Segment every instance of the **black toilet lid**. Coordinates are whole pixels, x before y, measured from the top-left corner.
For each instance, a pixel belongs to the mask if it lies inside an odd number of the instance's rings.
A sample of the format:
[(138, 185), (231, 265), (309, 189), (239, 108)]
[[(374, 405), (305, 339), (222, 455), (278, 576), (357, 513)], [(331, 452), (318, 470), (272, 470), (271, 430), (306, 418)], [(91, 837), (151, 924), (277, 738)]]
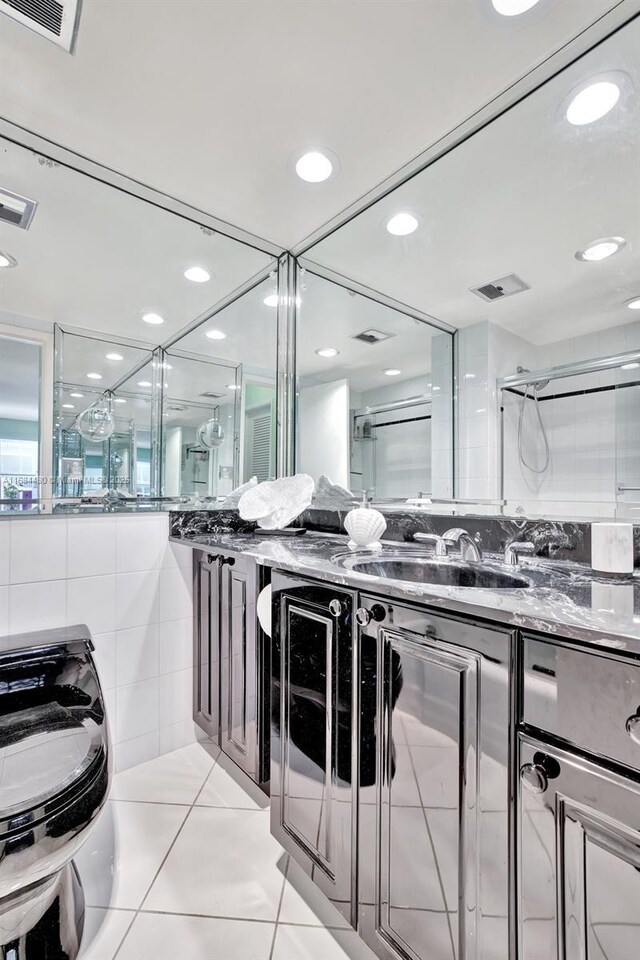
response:
[(85, 716), (84, 722), (56, 700), (12, 712), (0, 718), (0, 808), (3, 818), (42, 805), (82, 777), (96, 757), (96, 741), (94, 723)]

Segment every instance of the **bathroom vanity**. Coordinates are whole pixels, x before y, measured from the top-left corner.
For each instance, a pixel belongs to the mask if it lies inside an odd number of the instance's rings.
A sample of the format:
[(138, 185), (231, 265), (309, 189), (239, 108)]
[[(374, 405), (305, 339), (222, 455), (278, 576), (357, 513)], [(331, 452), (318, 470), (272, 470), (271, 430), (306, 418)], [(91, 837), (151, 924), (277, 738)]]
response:
[[(638, 578), (600, 583), (585, 565), (529, 558), (509, 567), (495, 554), (473, 565), (451, 557), (437, 561), (428, 547), (386, 542), (379, 554), (351, 554), (343, 537), (309, 534), (298, 541), (261, 537), (258, 532), (195, 536), (193, 543), (201, 576), (214, 575), (214, 592), (227, 577), (220, 605), (220, 623), (228, 624), (239, 604), (229, 592), (230, 573), (237, 569), (244, 583), (257, 583), (258, 571), (270, 570), (273, 597), (270, 659), (248, 653), (242, 662), (253, 691), (253, 669), (270, 670), (271, 827), (275, 837), (380, 958), (568, 958), (604, 955), (624, 960), (634, 955), (640, 905), (640, 586)], [(604, 589), (618, 606), (614, 610), (591, 602)], [(255, 622), (251, 599), (240, 605), (253, 618), (242, 635), (250, 639)], [(234, 629), (222, 627), (220, 651), (226, 649)], [(213, 561), (201, 553), (206, 539)], [(233, 671), (219, 670), (223, 685)]]

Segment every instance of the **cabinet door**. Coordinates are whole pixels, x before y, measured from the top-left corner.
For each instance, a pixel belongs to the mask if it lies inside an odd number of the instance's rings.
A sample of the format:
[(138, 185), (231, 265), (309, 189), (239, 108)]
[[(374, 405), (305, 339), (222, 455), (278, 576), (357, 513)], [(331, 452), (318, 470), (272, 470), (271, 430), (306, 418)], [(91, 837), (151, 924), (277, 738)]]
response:
[(256, 616), (257, 573), (255, 561), (244, 558), (222, 557), (221, 562), (220, 587), (221, 632), (221, 684), (220, 688), (221, 742), (222, 749), (255, 780), (258, 776)]
[(377, 616), (360, 634), (359, 826), (360, 876), (359, 905), (360, 932), (379, 957), (418, 960), (496, 959), (509, 957), (509, 729), (511, 713), (509, 673), (511, 634), (363, 597), (363, 607)]
[(353, 648), (352, 625), (353, 595), (349, 592), (275, 574), (272, 583), (274, 595), (274, 622), (272, 654), (271, 821), (272, 833), (351, 923), (355, 880), (355, 825), (352, 797), (355, 757), (352, 748), (353, 713), (352, 692), (352, 666)]
[(195, 591), (194, 646), (194, 684), (193, 711), (194, 721), (214, 740), (219, 740), (219, 565), (217, 556), (204, 554), (194, 556)]
[(520, 740), (520, 793), (518, 807), (518, 869), (520, 957), (524, 960), (626, 960), (639, 955), (640, 933), (640, 784), (567, 752), (521, 735)]

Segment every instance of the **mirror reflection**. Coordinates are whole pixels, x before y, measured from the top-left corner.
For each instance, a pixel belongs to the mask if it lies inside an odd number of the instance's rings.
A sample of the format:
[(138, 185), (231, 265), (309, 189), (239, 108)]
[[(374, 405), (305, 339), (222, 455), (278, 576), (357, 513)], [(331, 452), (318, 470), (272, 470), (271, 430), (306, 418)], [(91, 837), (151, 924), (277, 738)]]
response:
[(31, 509), (34, 499), (38, 499), (41, 455), (41, 416), (40, 401), (43, 358), (43, 344), (24, 336), (16, 336), (0, 333), (0, 512), (18, 509), (22, 511)]
[(317, 482), (322, 475), (358, 496), (366, 492), (377, 500), (451, 496), (451, 403), (452, 339), (449, 333), (305, 270), (299, 282), (300, 296), (297, 355), (297, 470), (310, 474)]
[[(506, 512), (573, 512), (577, 502), (583, 515), (603, 515), (640, 510), (640, 300), (639, 85), (640, 20), (634, 20), (503, 114), (307, 251), (304, 259), (381, 292), (456, 327), (456, 496), (461, 500), (503, 502)], [(603, 109), (596, 109), (603, 84), (611, 95)], [(517, 393), (503, 390), (508, 378), (518, 378)], [(522, 382), (522, 371), (530, 371), (528, 385)]]

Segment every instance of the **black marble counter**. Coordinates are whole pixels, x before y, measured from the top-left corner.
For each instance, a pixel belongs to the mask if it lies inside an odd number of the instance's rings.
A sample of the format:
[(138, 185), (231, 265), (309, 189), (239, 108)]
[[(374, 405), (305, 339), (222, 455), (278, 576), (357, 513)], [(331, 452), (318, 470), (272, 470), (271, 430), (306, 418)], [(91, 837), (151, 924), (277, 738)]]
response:
[[(517, 627), (555, 635), (576, 641), (624, 651), (640, 658), (640, 571), (630, 578), (599, 578), (587, 565), (554, 559), (524, 558), (518, 569), (504, 567), (498, 554), (485, 554), (487, 568), (502, 572), (514, 572), (531, 582), (528, 588), (500, 589), (443, 586), (426, 582), (409, 582), (373, 576), (346, 568), (343, 564), (353, 558), (345, 536), (310, 532), (299, 538), (260, 535), (261, 531), (232, 531), (219, 520), (217, 533), (193, 530), (189, 524), (172, 524), (172, 540), (190, 543), (196, 548), (243, 554), (254, 558), (258, 563), (285, 571), (402, 600), (418, 601), (439, 608)], [(358, 551), (358, 556), (379, 559), (399, 552), (426, 555), (431, 552), (422, 545), (385, 541), (381, 552)]]

